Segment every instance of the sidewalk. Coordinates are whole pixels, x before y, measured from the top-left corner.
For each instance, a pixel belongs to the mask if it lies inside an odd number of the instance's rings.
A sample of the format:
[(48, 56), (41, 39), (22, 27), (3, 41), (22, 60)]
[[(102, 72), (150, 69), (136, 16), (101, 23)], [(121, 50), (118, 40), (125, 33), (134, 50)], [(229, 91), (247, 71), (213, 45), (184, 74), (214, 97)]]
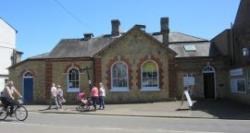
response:
[(73, 114), (96, 115), (108, 115), (127, 116), (150, 117), (160, 117), (165, 118), (163, 117), (174, 118), (193, 118), (216, 119), (250, 119), (250, 110), (249, 106), (239, 104), (231, 101), (219, 100), (220, 101), (214, 100), (209, 101), (194, 101), (194, 105), (190, 111), (185, 101), (181, 107), (181, 101), (159, 102), (154, 103), (132, 104), (114, 104), (106, 105), (106, 109), (102, 110), (83, 112), (79, 112), (75, 110), (76, 105), (64, 105), (63, 109), (57, 110), (54, 109), (50, 110), (44, 110), (49, 106), (41, 105), (32, 105), (26, 106), (30, 112), (49, 113)]

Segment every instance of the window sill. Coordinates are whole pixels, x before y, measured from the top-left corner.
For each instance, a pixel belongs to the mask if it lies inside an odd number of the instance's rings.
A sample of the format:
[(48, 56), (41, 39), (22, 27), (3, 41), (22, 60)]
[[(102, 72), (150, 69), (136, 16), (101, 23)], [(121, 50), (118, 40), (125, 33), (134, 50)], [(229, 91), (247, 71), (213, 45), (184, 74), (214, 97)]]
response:
[(232, 92), (230, 93), (235, 94), (246, 95), (247, 94), (246, 91), (238, 91), (236, 92)]
[(114, 92), (129, 92), (129, 89), (127, 88), (113, 88), (109, 91)]
[(157, 92), (160, 91), (160, 88), (142, 88), (141, 91), (146, 92), (155, 92), (153, 91)]
[(71, 93), (78, 92), (80, 91), (80, 88), (69, 88), (68, 87), (67, 92), (73, 92)]

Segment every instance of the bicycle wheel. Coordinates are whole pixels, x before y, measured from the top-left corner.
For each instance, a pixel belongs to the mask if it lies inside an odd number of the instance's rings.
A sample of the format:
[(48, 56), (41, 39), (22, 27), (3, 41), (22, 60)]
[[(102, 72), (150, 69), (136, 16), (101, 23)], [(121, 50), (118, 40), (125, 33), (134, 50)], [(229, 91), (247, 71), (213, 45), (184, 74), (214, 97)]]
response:
[(26, 108), (25, 107), (21, 105), (22, 106), (18, 106), (15, 110), (14, 113), (15, 111), (15, 116), (17, 120), (22, 121), (26, 120), (28, 116), (28, 112)]
[(7, 118), (8, 114), (6, 109), (2, 106), (0, 106), (0, 120), (5, 120)]

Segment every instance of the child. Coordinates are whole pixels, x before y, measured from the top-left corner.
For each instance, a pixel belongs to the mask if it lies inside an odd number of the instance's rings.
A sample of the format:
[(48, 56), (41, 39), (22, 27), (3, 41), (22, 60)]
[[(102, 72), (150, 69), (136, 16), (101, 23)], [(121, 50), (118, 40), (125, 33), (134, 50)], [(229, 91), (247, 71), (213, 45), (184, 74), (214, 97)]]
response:
[(78, 95), (78, 98), (80, 102), (84, 105), (86, 105), (88, 101), (87, 102), (86, 94), (84, 92), (80, 92)]

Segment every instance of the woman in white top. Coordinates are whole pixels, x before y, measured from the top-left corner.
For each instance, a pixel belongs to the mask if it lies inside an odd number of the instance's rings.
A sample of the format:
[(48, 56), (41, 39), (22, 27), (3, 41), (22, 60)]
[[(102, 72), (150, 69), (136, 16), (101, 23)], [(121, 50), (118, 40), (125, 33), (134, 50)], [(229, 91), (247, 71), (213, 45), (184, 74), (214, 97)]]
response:
[(103, 83), (99, 83), (100, 86), (99, 91), (99, 100), (100, 104), (99, 109), (103, 109), (104, 111), (105, 107), (105, 103), (104, 99), (106, 95), (105, 90)]

